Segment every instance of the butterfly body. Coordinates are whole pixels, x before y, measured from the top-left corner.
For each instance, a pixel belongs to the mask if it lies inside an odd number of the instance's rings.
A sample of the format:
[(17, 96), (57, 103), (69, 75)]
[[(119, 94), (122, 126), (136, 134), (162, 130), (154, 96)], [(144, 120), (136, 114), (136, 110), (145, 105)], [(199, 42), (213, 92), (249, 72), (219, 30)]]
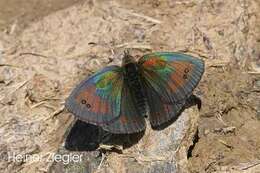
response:
[[(134, 103), (135, 107), (137, 110), (140, 116), (146, 116), (146, 114), (148, 106), (146, 99), (146, 95), (145, 95), (143, 86), (142, 85), (142, 80), (138, 65), (133, 59), (133, 57), (130, 57), (131, 61), (127, 63), (123, 63), (123, 65), (122, 67), (124, 71), (124, 81), (126, 85), (129, 89), (130, 94)], [(123, 60), (123, 62), (127, 62), (125, 61)]]
[(144, 118), (147, 114), (152, 127), (160, 125), (176, 117), (185, 104), (187, 98), (189, 98), (193, 90), (198, 84), (204, 71), (204, 62), (197, 58), (185, 54), (170, 52), (156, 52), (150, 54), (144, 55), (137, 63), (129, 53), (125, 53), (121, 67), (119, 66), (108, 66), (82, 81), (72, 92), (66, 101), (65, 105), (70, 112), (83, 121), (100, 126), (104, 129), (112, 133), (134, 133), (144, 130), (146, 125)]

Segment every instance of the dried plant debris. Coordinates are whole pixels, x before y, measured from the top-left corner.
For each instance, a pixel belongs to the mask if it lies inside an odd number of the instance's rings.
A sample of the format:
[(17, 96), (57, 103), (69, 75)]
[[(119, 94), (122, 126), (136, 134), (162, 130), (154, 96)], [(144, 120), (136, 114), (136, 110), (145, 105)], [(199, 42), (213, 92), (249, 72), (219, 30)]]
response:
[[(0, 159), (0, 172), (87, 172), (163, 172), (167, 173), (182, 172), (230, 172), (240, 171), (255, 172), (259, 171), (260, 140), (257, 131), (260, 131), (259, 52), (260, 23), (259, 4), (258, 0), (237, 0), (233, 1), (217, 0), (206, 1), (196, 0), (158, 0), (154, 1), (142, 0), (113, 0), (109, 1), (95, 0), (77, 0), (73, 1), (65, 0), (55, 0), (51, 2), (29, 0), (23, 3), (14, 0), (10, 2), (0, 0), (0, 64)], [(79, 126), (87, 129), (73, 135), (67, 134), (74, 121), (72, 117), (64, 108), (64, 101), (75, 85), (97, 70), (107, 65), (117, 65), (121, 63), (122, 53), (125, 48), (131, 49), (133, 55), (138, 58), (145, 53), (153, 51), (180, 51), (202, 58), (206, 64), (206, 70), (201, 82), (193, 93), (201, 99), (201, 109), (199, 113), (195, 107), (187, 110), (173, 123), (169, 127), (159, 131), (153, 131), (148, 128), (146, 132), (138, 136), (121, 138), (117, 136), (102, 138), (102, 144), (95, 135), (99, 133), (99, 129), (85, 125)], [(45, 162), (49, 154), (65, 155), (70, 154), (82, 155), (83, 162), (71, 162), (67, 164), (57, 161)], [(42, 156), (42, 161), (33, 161), (22, 159), (18, 161), (8, 160), (8, 156), (13, 153), (31, 156)], [(66, 150), (66, 146), (71, 149), (79, 147), (76, 143), (84, 146), (76, 151)], [(69, 136), (70, 145), (63, 145)], [(34, 8), (35, 2), (40, 8)], [(81, 151), (87, 147), (90, 151)]]

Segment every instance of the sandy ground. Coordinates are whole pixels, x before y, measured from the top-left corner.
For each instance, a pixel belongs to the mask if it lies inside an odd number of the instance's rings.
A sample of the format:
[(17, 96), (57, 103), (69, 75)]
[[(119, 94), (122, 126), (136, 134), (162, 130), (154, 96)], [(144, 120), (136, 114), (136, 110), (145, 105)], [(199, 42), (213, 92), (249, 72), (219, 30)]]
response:
[[(167, 0), (150, 1), (146, 0), (121, 1), (117, 0), (105, 1), (100, 0), (92, 1), (70, 1), (66, 0), (44, 1), (32, 0), (23, 2), (15, 0), (10, 1), (0, 0), (0, 114), (1, 155), (0, 172), (47, 172), (53, 163), (47, 164), (28, 162), (11, 162), (6, 158), (9, 152), (37, 154), (43, 154), (47, 152), (57, 152), (64, 140), (64, 135), (73, 120), (72, 116), (63, 109), (64, 100), (74, 86), (92, 72), (110, 63), (118, 64), (120, 60), (120, 55), (125, 48), (133, 48), (133, 54), (138, 55), (153, 51), (180, 51), (201, 57), (206, 63), (206, 70), (201, 82), (194, 94), (200, 97), (202, 101), (202, 108), (198, 122), (198, 134), (194, 136), (193, 144), (188, 155), (188, 172), (260, 172), (260, 138), (258, 133), (260, 129), (260, 54), (259, 7), (260, 3), (256, 0), (237, 0), (233, 1), (217, 0), (202, 1), (198, 0), (175, 1)], [(110, 155), (110, 164), (116, 158)], [(104, 164), (109, 167), (109, 159)], [(114, 170), (119, 169), (114, 165)]]

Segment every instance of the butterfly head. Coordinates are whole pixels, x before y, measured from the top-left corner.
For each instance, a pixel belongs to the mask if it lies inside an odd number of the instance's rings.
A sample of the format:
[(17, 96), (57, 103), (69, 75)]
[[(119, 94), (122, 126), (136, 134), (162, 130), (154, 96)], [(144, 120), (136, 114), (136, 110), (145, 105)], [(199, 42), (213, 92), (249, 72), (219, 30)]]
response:
[(134, 57), (130, 55), (128, 50), (124, 51), (124, 56), (122, 62), (122, 66), (124, 66), (130, 63), (135, 63), (135, 61)]

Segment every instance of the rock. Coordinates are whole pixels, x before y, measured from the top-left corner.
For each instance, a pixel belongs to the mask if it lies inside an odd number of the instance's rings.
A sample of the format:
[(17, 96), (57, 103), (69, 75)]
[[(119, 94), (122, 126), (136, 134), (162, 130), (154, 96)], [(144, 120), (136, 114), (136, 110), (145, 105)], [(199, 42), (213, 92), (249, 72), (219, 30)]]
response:
[[(168, 173), (181, 172), (187, 172), (187, 157), (189, 148), (193, 142), (193, 137), (197, 128), (198, 112), (191, 108), (189, 108), (182, 113), (175, 122), (160, 130), (153, 130), (148, 126), (144, 133), (142, 132), (138, 134), (124, 135), (114, 135), (112, 134), (108, 135), (108, 133), (95, 126), (79, 121), (75, 123), (67, 137), (65, 144), (67, 151), (62, 148), (61, 151), (56, 154), (68, 154), (70, 150), (75, 151), (82, 151), (81, 154), (84, 154), (84, 159), (89, 161), (81, 166), (84, 171), (89, 172), (94, 169), (99, 172), (105, 172), (108, 170), (111, 172), (128, 172), (130, 171), (134, 173), (153, 172), (155, 173), (160, 172)], [(70, 163), (67, 165), (61, 162), (56, 162), (50, 170), (52, 171), (58, 169), (62, 172), (70, 171), (74, 172), (78, 171), (78, 167), (73, 168), (76, 163)], [(93, 157), (93, 153), (100, 151), (100, 157)], [(106, 152), (105, 158), (102, 158), (102, 152)], [(97, 160), (102, 159), (103, 161), (97, 164)], [(93, 162), (95, 166), (90, 167), (85, 165), (93, 165)], [(108, 136), (106, 140), (104, 139), (104, 135)], [(122, 149), (118, 148), (117, 146), (122, 146)], [(86, 154), (85, 151), (91, 151)]]
[[(148, 127), (146, 130), (144, 135), (137, 144), (127, 149), (123, 150), (123, 154), (119, 155), (115, 153), (108, 155), (107, 161), (102, 169), (103, 172), (110, 167), (113, 172), (125, 172), (130, 171), (134, 173), (144, 172), (151, 173), (149, 172), (157, 173), (161, 172), (168, 173), (187, 172), (187, 152), (189, 148), (193, 141), (192, 140), (197, 128), (198, 113), (192, 109), (189, 109), (184, 112), (179, 117), (175, 122), (166, 128), (162, 130), (158, 131), (152, 129)], [(116, 165), (113, 163), (118, 163)]]

